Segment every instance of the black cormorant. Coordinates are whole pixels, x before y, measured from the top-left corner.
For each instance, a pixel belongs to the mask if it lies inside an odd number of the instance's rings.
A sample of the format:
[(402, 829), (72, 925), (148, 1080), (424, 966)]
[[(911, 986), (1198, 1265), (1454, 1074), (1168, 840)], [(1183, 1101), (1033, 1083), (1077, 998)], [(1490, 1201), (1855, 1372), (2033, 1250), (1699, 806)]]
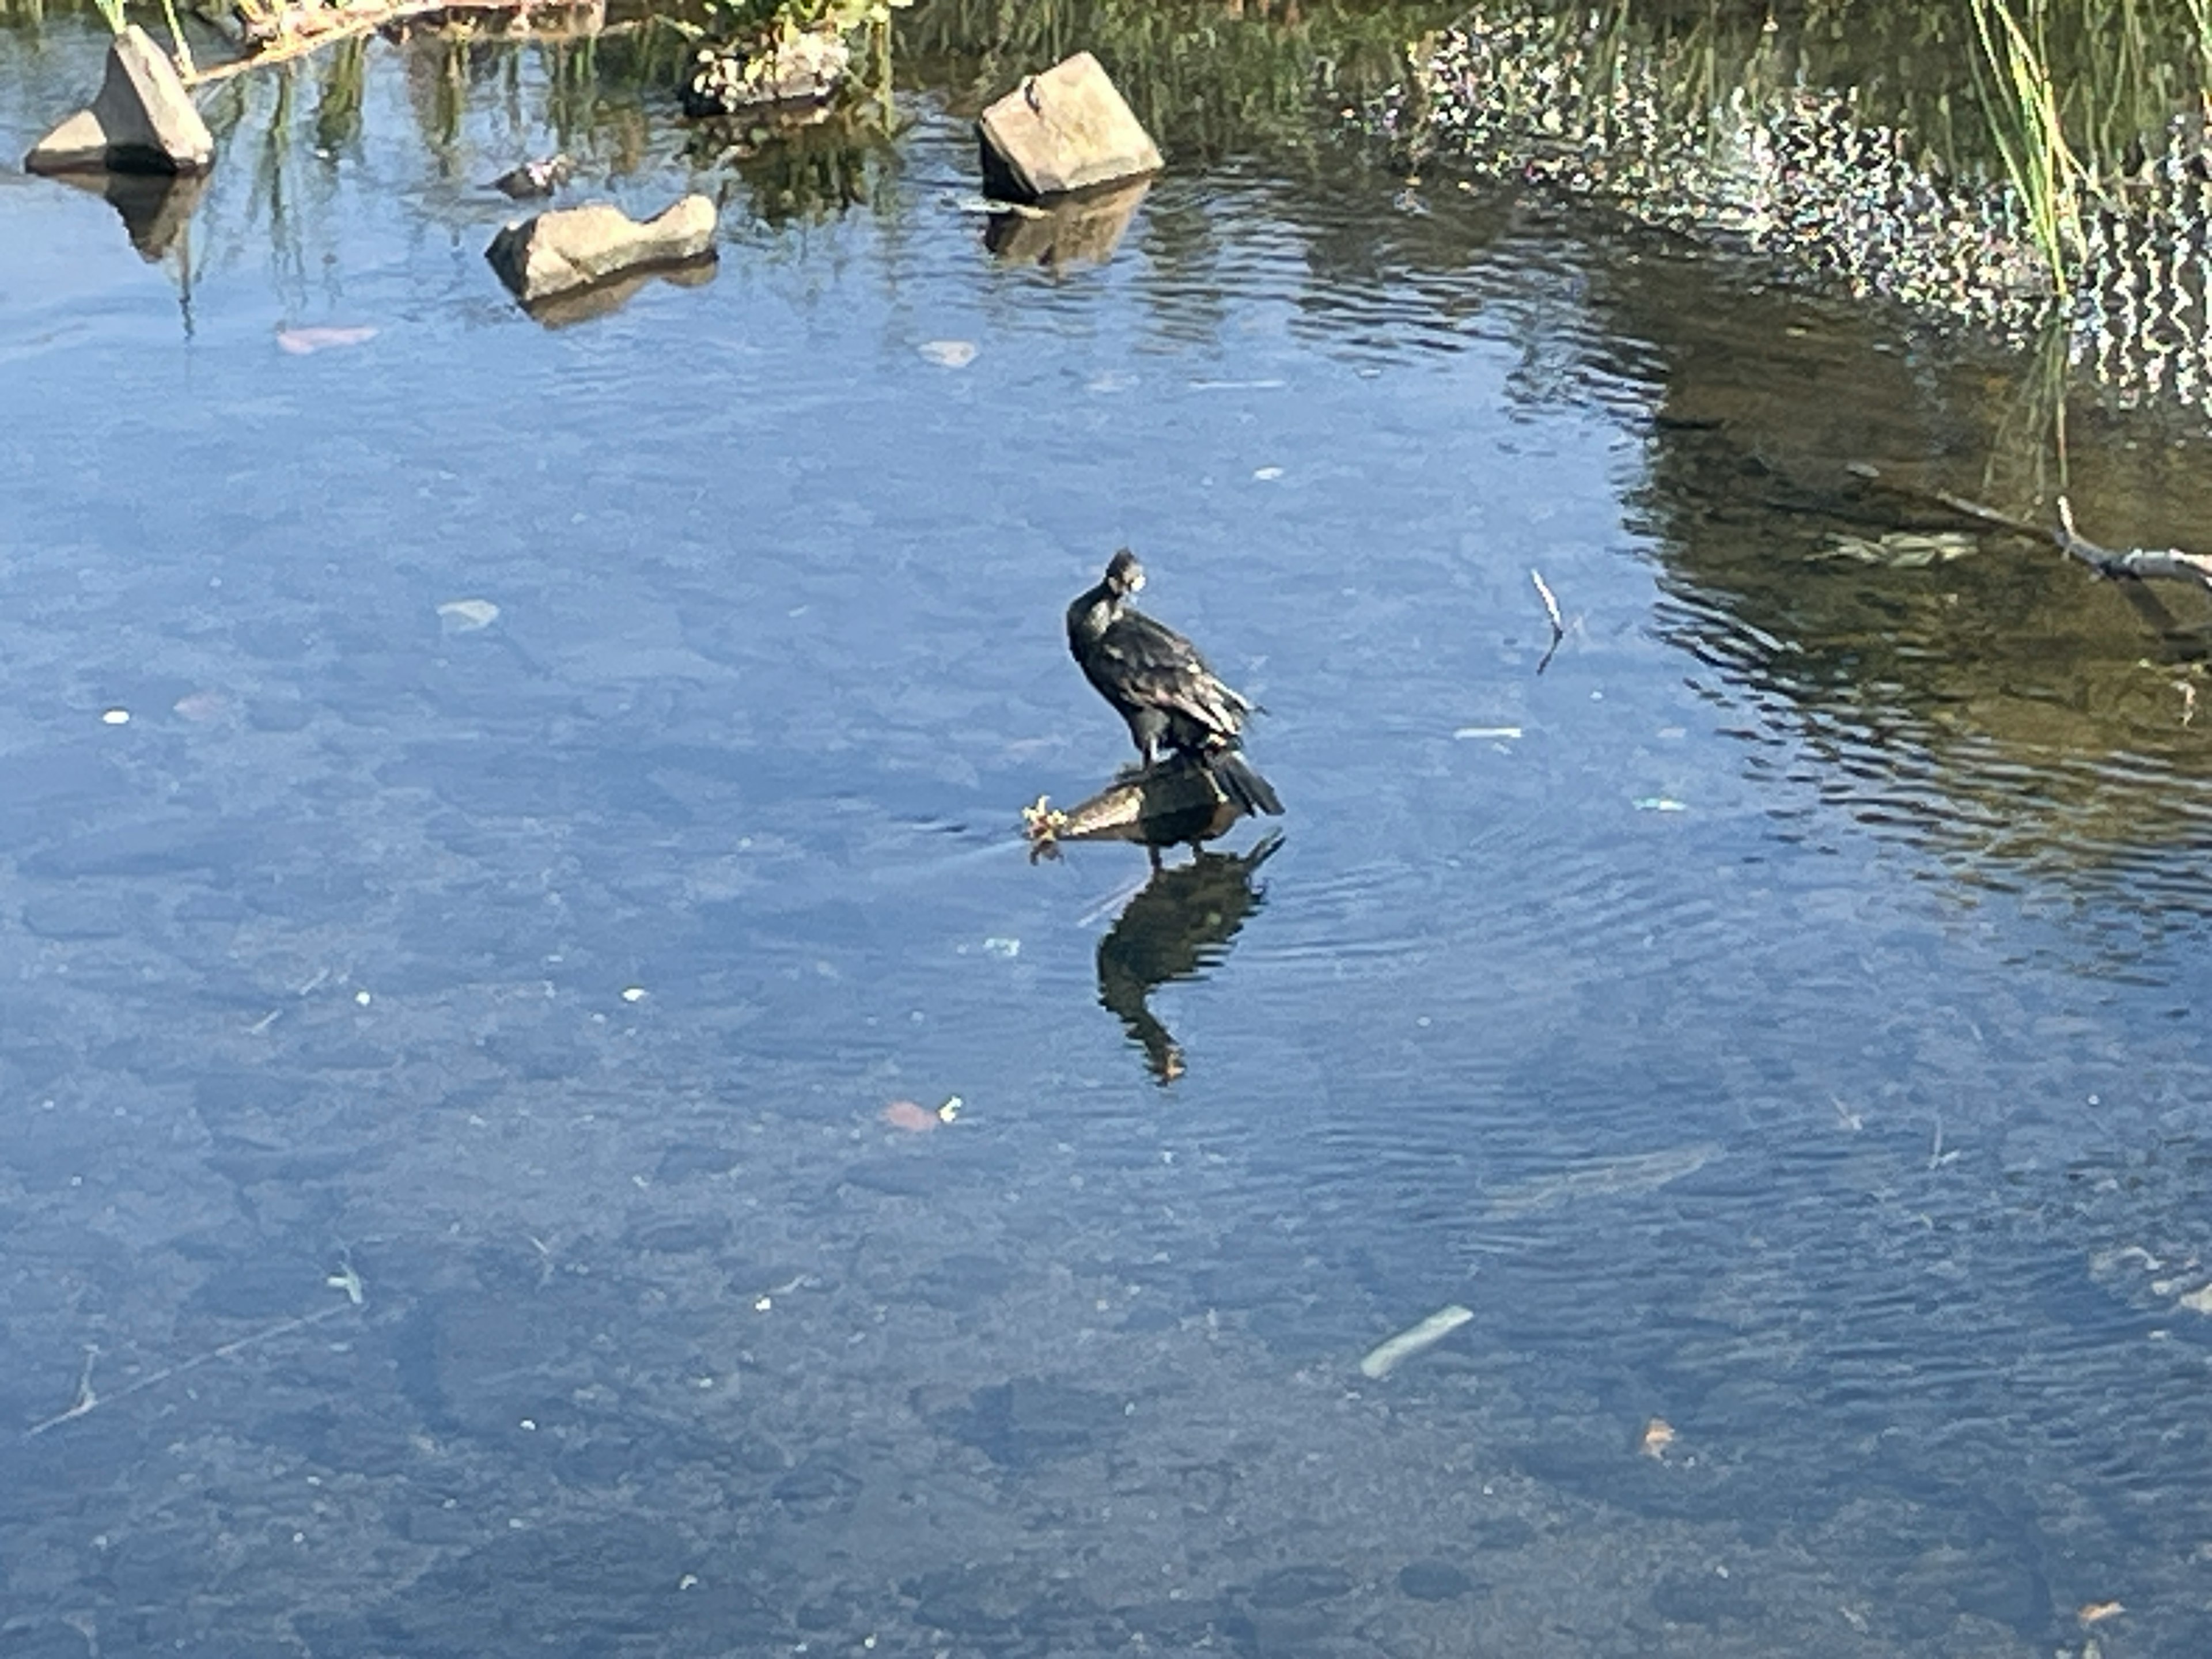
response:
[(1240, 755), (1242, 726), (1256, 706), (1218, 679), (1188, 640), (1126, 603), (1144, 581), (1142, 566), (1126, 547), (1114, 555), (1101, 581), (1072, 603), (1066, 616), (1070, 651), (1091, 683), (1124, 718), (1147, 770), (1158, 763), (1164, 749), (1188, 755), (1203, 763), (1227, 796), (1247, 811), (1279, 815), (1284, 809), (1273, 789)]

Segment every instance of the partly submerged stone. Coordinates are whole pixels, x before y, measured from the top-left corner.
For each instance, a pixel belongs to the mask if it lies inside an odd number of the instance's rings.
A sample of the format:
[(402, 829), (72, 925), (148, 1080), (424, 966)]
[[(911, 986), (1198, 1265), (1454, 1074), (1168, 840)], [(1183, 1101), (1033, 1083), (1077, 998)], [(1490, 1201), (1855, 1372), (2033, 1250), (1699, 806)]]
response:
[(1091, 188), (1158, 172), (1164, 163), (1154, 143), (1093, 55), (1083, 51), (1030, 79), (987, 109), (978, 123), (986, 185), (992, 193), (1016, 199), (1036, 199)]
[(714, 204), (707, 196), (693, 193), (649, 221), (639, 222), (611, 204), (596, 204), (547, 212), (504, 226), (487, 249), (486, 258), (511, 290), (526, 303), (598, 284), (642, 267), (674, 264), (712, 257), (716, 222)]
[(187, 173), (205, 170), (214, 158), (212, 137), (171, 63), (141, 27), (132, 24), (110, 44), (102, 88), (90, 106), (69, 118), (40, 140), (26, 158), (26, 170), (46, 173), (104, 169), (119, 172)]

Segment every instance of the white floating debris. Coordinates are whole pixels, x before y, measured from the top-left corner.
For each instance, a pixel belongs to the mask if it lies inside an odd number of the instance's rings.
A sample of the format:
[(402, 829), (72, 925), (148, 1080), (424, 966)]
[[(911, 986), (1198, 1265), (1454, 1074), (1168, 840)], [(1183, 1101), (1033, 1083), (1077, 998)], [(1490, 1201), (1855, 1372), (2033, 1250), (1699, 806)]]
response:
[(102, 723), (112, 726), (118, 726), (128, 724), (132, 717), (127, 708), (117, 707), (104, 710), (100, 716)]
[(926, 341), (916, 349), (926, 360), (940, 366), (955, 369), (967, 367), (978, 355), (978, 346), (972, 341), (955, 339)]
[(376, 337), (378, 331), (374, 326), (308, 326), (280, 330), (276, 337), (279, 348), (288, 355), (307, 356), (324, 349), (345, 348), (362, 344)]
[(623, 989), (620, 994), (622, 1000), (628, 1003), (635, 1004), (644, 1000), (647, 994), (642, 987), (632, 986)]
[(369, 1006), (373, 1000), (372, 994), (364, 988), (356, 991), (354, 1000), (359, 1006)]
[(435, 608), (444, 630), (449, 634), (461, 634), (477, 631), (490, 626), (501, 614), (499, 606), (491, 601), (477, 597), (445, 602)]
[(1018, 938), (1002, 937), (990, 937), (982, 942), (982, 949), (988, 954), (1010, 960), (1018, 957), (1021, 948), (1021, 942)]
[(1685, 803), (1666, 796), (1652, 796), (1637, 799), (1632, 804), (1636, 811), (1668, 812), (1683, 812), (1689, 810)]
[(1279, 466), (1269, 465), (1255, 469), (1252, 476), (1255, 480), (1266, 482), (1278, 480), (1284, 476), (1284, 469)]
[(1467, 726), (1455, 729), (1452, 734), (1455, 739), (1468, 740), (1494, 739), (1498, 740), (1516, 740), (1523, 737), (1523, 729), (1517, 726)]
[(1380, 1380), (1406, 1360), (1426, 1350), (1474, 1318), (1472, 1311), (1464, 1306), (1451, 1304), (1376, 1346), (1360, 1361), (1359, 1369), (1368, 1378)]

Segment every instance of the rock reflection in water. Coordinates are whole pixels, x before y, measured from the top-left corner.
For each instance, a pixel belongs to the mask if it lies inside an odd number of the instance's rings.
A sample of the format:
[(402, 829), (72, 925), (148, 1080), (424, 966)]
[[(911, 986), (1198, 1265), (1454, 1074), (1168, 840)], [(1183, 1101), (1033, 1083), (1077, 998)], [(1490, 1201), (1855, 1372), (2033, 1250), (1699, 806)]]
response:
[(1221, 960), (1249, 915), (1263, 902), (1266, 889), (1255, 881), (1255, 873), (1282, 842), (1277, 831), (1243, 854), (1200, 851), (1187, 864), (1156, 869), (1148, 883), (1129, 902), (1097, 948), (1100, 1003), (1120, 1018), (1132, 1039), (1144, 1048), (1149, 1066), (1158, 1083), (1171, 1082), (1186, 1070), (1182, 1048), (1149, 1007), (1149, 994), (1162, 983), (1196, 977)]
[(606, 316), (622, 309), (646, 288), (658, 282), (690, 289), (712, 283), (719, 267), (716, 260), (710, 257), (690, 261), (641, 267), (605, 281), (523, 303), (522, 308), (534, 321), (549, 329), (560, 329)]
[(1060, 200), (1046, 209), (1028, 208), (991, 214), (983, 234), (986, 248), (1004, 264), (1039, 265), (1051, 270), (1085, 263), (1103, 264), (1111, 259), (1152, 181), (1147, 178)]
[(98, 172), (53, 175), (61, 182), (99, 194), (118, 211), (133, 247), (148, 263), (158, 263), (178, 246), (209, 184), (208, 173), (155, 175)]

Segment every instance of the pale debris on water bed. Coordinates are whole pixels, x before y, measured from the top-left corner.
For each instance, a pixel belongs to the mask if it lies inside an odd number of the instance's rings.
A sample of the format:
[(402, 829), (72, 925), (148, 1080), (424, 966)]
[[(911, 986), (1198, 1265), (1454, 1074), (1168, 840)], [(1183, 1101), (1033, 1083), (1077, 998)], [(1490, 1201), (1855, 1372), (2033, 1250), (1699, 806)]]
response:
[(1404, 1361), (1430, 1348), (1474, 1317), (1471, 1310), (1460, 1304), (1449, 1304), (1374, 1348), (1359, 1363), (1359, 1370), (1370, 1379), (1381, 1380)]
[(1604, 1159), (1504, 1188), (1491, 1194), (1487, 1212), (1492, 1218), (1518, 1216), (1543, 1211), (1579, 1200), (1644, 1194), (1691, 1174), (1722, 1155), (1722, 1148), (1715, 1143), (1697, 1143), (1688, 1146)]
[(490, 601), (477, 597), (448, 601), (435, 607), (444, 631), (449, 634), (462, 634), (481, 630), (491, 625), (501, 614), (499, 605)]
[(1965, 557), (1978, 550), (1978, 543), (1973, 536), (1960, 532), (1890, 532), (1875, 539), (1840, 532), (1832, 536), (1828, 547), (1812, 556), (1815, 559), (1839, 559), (1896, 569), (1922, 568)]
[(964, 1104), (960, 1096), (951, 1095), (933, 1111), (909, 1100), (895, 1100), (886, 1106), (881, 1115), (884, 1121), (895, 1127), (911, 1133), (925, 1133), (957, 1120)]

